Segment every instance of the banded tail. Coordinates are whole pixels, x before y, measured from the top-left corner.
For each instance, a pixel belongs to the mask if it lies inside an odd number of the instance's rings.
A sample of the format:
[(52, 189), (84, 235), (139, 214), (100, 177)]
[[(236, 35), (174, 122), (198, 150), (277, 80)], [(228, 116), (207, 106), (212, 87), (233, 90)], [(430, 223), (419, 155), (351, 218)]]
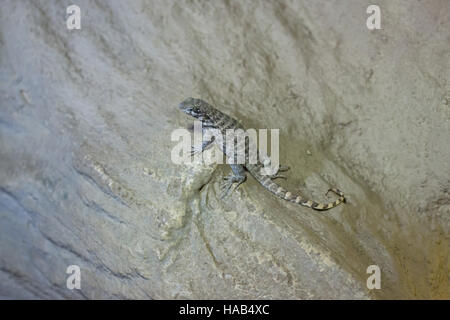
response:
[(303, 198), (299, 193), (293, 193), (286, 190), (282, 187), (275, 183), (270, 177), (265, 175), (261, 175), (259, 171), (261, 167), (253, 165), (248, 165), (247, 168), (248, 170), (262, 186), (280, 198), (315, 210), (322, 211), (328, 210), (333, 208), (346, 201), (345, 197), (343, 192), (338, 189), (334, 188), (329, 189), (327, 193), (332, 192), (339, 196), (339, 198), (333, 202), (325, 203), (318, 203), (314, 201)]

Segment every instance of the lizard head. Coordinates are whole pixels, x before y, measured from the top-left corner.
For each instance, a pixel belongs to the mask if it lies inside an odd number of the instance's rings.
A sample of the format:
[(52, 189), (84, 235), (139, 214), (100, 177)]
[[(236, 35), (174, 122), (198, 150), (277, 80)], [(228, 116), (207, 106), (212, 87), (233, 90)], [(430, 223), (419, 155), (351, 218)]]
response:
[(188, 98), (179, 104), (179, 109), (185, 113), (189, 115), (202, 121), (206, 120), (208, 117), (208, 112), (210, 111), (211, 107), (206, 103), (200, 99), (190, 98)]

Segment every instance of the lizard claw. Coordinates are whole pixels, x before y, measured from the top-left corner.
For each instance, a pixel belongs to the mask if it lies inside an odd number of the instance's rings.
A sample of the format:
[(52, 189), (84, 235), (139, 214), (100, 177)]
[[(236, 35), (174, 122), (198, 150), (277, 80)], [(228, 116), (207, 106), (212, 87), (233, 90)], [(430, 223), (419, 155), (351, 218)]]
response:
[(285, 172), (289, 170), (290, 170), (290, 168), (289, 166), (285, 166), (279, 165), (279, 167), (276, 173), (268, 177), (271, 179), (275, 179), (278, 178), (287, 179), (287, 177), (283, 175), (282, 175), (277, 174), (281, 172)]
[(199, 153), (200, 152), (199, 148), (194, 147), (196, 146), (191, 146), (191, 148), (190, 155), (193, 156)]
[(243, 177), (232, 175), (234, 174), (230, 174), (230, 175), (224, 177), (221, 186), (220, 185), (221, 190), (221, 194), (220, 198), (222, 199), (229, 195), (230, 194), (230, 190), (233, 184), (236, 183), (236, 185), (233, 189), (233, 191), (237, 189), (237, 188), (241, 184), (247, 179), (244, 175)]
[(274, 174), (276, 175), (272, 175), (271, 174), (270, 179), (275, 179), (280, 178), (287, 179), (287, 177), (283, 175), (282, 175)]
[(233, 184), (230, 180), (225, 177), (223, 182), (221, 183), (220, 187), (221, 191), (220, 195), (220, 199), (223, 199), (227, 197), (231, 188), (232, 184)]

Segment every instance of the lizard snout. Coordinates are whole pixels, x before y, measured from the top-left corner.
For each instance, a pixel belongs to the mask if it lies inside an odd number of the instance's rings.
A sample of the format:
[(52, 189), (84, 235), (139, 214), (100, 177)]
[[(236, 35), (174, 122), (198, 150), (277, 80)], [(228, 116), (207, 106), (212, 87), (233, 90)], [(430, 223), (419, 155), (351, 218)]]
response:
[(187, 98), (178, 105), (179, 109), (183, 110), (183, 111), (188, 109), (192, 109), (192, 108), (194, 105), (194, 99), (192, 98)]

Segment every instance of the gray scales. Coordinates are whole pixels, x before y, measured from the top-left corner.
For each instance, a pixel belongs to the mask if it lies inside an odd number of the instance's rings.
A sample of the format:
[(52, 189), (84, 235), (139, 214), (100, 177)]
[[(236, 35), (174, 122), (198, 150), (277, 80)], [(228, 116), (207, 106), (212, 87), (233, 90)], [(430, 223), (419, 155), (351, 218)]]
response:
[[(202, 130), (203, 136), (208, 130), (216, 132), (209, 135), (211, 138), (203, 141), (199, 149), (194, 148), (192, 153), (203, 151), (215, 142), (226, 156), (228, 158), (235, 158), (231, 165), (232, 173), (224, 178), (224, 182), (222, 186), (225, 195), (228, 193), (232, 185), (236, 184), (236, 188), (241, 184), (246, 181), (246, 173), (247, 171), (266, 189), (280, 198), (312, 209), (321, 211), (328, 210), (337, 206), (341, 203), (345, 203), (345, 198), (343, 192), (335, 188), (329, 189), (327, 193), (331, 191), (340, 197), (336, 200), (325, 204), (306, 199), (301, 194), (288, 191), (273, 181), (276, 178), (285, 178), (277, 173), (279, 172), (286, 171), (290, 168), (281, 166), (275, 174), (271, 175), (265, 175), (261, 173), (261, 169), (271, 160), (260, 153), (256, 163), (252, 164), (253, 161), (249, 161), (249, 146), (248, 137), (240, 143), (235, 143), (233, 151), (227, 150), (225, 142), (219, 143), (215, 138), (219, 133), (225, 138), (227, 130), (245, 130), (243, 126), (235, 119), (223, 113), (201, 99), (189, 98), (179, 104), (180, 110), (202, 122)], [(245, 160), (244, 164), (236, 164), (236, 156), (241, 151), (245, 151)]]

